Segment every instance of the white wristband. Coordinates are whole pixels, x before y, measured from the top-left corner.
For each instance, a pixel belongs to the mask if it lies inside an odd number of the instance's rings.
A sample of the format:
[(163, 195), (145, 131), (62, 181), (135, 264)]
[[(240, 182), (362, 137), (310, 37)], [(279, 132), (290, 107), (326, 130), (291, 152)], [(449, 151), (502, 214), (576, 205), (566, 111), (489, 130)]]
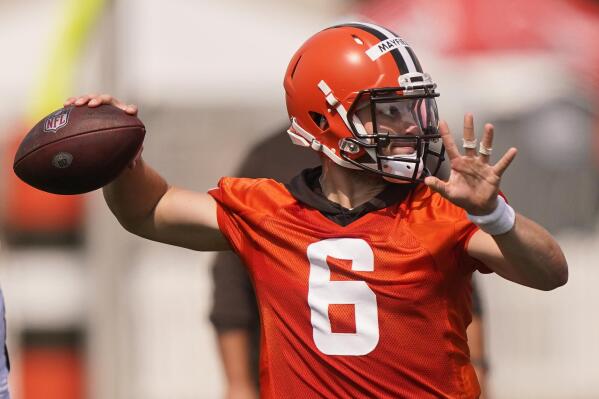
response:
[(502, 196), (498, 196), (497, 201), (497, 206), (495, 210), (489, 214), (485, 215), (475, 215), (467, 214), (468, 219), (479, 227), (483, 231), (491, 235), (498, 235), (503, 234), (511, 230), (515, 223), (515, 212), (511, 206), (507, 204), (505, 200)]

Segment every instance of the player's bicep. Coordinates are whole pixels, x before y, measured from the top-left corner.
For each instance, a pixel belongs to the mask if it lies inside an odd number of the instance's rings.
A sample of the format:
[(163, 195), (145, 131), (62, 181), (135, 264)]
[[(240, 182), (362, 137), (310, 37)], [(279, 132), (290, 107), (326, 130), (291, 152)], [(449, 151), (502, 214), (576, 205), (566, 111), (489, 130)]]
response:
[(144, 224), (138, 233), (146, 238), (191, 249), (203, 251), (217, 251), (230, 249), (228, 242), (219, 229), (217, 218), (217, 208), (216, 201), (206, 193), (194, 192), (174, 187), (170, 187), (157, 204), (151, 216)]
[(492, 236), (480, 230), (478, 230), (471, 238), (468, 243), (467, 249), (468, 255), (480, 261), (491, 270), (502, 277), (509, 280), (520, 284), (524, 284), (524, 281), (517, 269), (506, 260)]

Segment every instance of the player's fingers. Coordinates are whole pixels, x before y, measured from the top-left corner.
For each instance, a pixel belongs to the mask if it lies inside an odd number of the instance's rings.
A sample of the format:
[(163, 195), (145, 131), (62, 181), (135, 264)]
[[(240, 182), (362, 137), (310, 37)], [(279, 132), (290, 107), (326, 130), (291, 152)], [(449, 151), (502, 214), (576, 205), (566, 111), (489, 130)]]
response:
[(424, 183), (433, 190), (445, 197), (446, 195), (446, 189), (447, 183), (433, 176), (429, 176), (425, 178)]
[(464, 151), (466, 156), (476, 156), (476, 139), (474, 129), (473, 120), (473, 116), (471, 113), (467, 113), (464, 117), (463, 142)]
[(450, 132), (447, 124), (444, 120), (439, 123), (439, 131), (442, 137), (443, 142), (447, 153), (450, 160), (452, 160), (460, 156), (460, 154), (456, 146), (453, 138)]
[(69, 97), (63, 104), (64, 107), (74, 104), (77, 99), (77, 97)]
[(77, 98), (74, 102), (76, 106), (80, 106), (84, 105), (88, 103), (92, 97), (92, 95), (84, 95), (82, 96), (77, 97)]
[(131, 115), (136, 115), (138, 112), (138, 108), (137, 106), (133, 104), (128, 104), (130, 105), (126, 105), (124, 109), (126, 113), (130, 114)]
[(488, 163), (492, 151), (492, 147), (494, 131), (494, 126), (491, 124), (485, 124), (483, 138), (482, 138), (479, 150), (479, 157), (484, 163)]
[(136, 115), (138, 111), (137, 106), (136, 106), (132, 104), (126, 104), (120, 101), (115, 99), (111, 104), (122, 110), (128, 114), (132, 115)]
[(506, 152), (503, 156), (493, 167), (494, 172), (499, 176), (502, 176), (505, 171), (511, 163), (515, 158), (517, 154), (517, 149), (513, 147)]
[(100, 96), (100, 98), (102, 100), (102, 104), (110, 104), (124, 111), (129, 114), (134, 115), (137, 113), (137, 107), (135, 106), (126, 104), (120, 100), (108, 94), (104, 94)]
[(107, 94), (104, 94), (100, 95), (92, 95), (88, 104), (91, 107), (95, 107), (99, 106), (103, 104), (109, 104), (113, 101), (112, 96), (111, 96)]

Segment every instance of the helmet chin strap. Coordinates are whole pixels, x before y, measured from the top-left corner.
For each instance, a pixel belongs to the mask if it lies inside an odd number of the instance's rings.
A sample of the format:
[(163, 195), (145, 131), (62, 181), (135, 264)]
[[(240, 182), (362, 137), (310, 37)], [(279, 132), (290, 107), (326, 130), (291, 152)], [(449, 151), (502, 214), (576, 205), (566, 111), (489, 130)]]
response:
[(291, 117), (291, 125), (287, 132), (292, 142), (297, 145), (310, 148), (318, 152), (321, 152), (340, 166), (357, 170), (362, 169), (344, 160), (336, 154), (334, 149), (331, 149), (321, 143), (311, 134), (300, 126), (295, 117)]

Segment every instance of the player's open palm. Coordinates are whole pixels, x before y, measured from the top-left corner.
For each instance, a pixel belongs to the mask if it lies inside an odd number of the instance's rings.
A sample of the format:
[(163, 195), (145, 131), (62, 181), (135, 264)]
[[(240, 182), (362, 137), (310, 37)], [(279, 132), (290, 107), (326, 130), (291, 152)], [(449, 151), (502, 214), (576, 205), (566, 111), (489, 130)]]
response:
[(445, 182), (433, 176), (425, 178), (425, 184), (456, 205), (464, 209), (472, 215), (483, 215), (491, 213), (495, 208), (501, 177), (515, 157), (517, 152), (516, 148), (510, 148), (495, 165), (489, 165), (489, 158), (491, 154), (494, 128), (491, 124), (486, 124), (478, 153), (473, 125), (473, 117), (470, 113), (464, 117), (464, 127), (463, 146), (465, 154), (461, 155), (445, 121), (441, 121), (439, 128), (447, 154), (451, 163), (451, 171), (449, 179)]

